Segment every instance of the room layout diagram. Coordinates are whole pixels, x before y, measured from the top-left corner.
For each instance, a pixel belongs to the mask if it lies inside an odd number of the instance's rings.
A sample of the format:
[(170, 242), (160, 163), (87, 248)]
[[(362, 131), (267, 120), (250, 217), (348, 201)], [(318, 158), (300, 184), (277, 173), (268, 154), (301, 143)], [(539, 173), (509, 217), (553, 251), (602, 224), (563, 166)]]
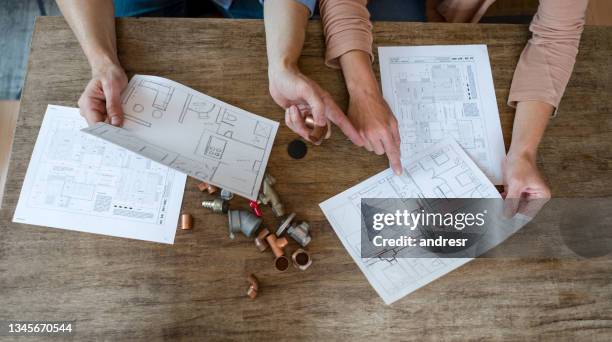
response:
[(118, 129), (102, 122), (84, 131), (119, 145), (141, 155), (180, 171), (200, 180), (228, 190), (252, 200), (256, 199), (278, 127), (277, 122), (253, 114), (218, 100), (173, 81), (153, 76), (134, 75), (121, 97), (126, 120), (123, 129)]
[(452, 138), (447, 138), (415, 154), (408, 160), (404, 160), (404, 172), (402, 176), (397, 176), (388, 169), (337, 195), (321, 203), (320, 207), (344, 246), (377, 292), (388, 305), (445, 274), (468, 262), (470, 258), (395, 258), (402, 247), (388, 250), (382, 255), (370, 258), (362, 258), (361, 205), (361, 198), (383, 199), (388, 198), (420, 198), (428, 201), (435, 207), (435, 201), (442, 201), (446, 198), (502, 198), (494, 186)]
[(501, 184), (502, 180), (501, 166), (505, 151), (487, 48), (483, 45), (458, 45), (450, 46), (380, 47), (379, 51), (382, 83), (384, 96), (399, 123), (401, 140), (401, 153), (404, 158), (408, 158), (413, 154), (447, 137), (453, 137), (490, 179), (494, 184)]
[(169, 243), (173, 242), (186, 177), (181, 173), (117, 146), (79, 131), (87, 125), (76, 108), (49, 106), (42, 125), (15, 214), (15, 221), (76, 230)]

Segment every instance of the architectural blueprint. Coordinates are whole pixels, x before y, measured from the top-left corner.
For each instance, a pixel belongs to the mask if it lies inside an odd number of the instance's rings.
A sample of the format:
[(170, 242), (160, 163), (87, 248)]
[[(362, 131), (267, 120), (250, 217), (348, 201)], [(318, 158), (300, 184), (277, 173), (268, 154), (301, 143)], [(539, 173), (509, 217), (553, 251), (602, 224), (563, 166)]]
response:
[(401, 141), (401, 153), (403, 158), (409, 158), (415, 153), (447, 137), (453, 137), (491, 180), (496, 184), (502, 184), (502, 162), (505, 155), (504, 145), (488, 53), (486, 45), (457, 45), (446, 46), (379, 47), (379, 55), (383, 93), (385, 98), (399, 122)]
[(80, 131), (88, 123), (79, 115), (79, 109), (49, 105), (44, 117), (29, 165), (13, 220), (14, 222), (166, 243), (173, 243), (186, 180), (186, 175)]
[[(402, 176), (396, 176), (390, 168), (321, 203), (320, 207), (346, 249), (374, 288), (386, 304), (390, 304), (434, 280), (470, 261), (470, 258), (394, 258), (392, 253), (373, 258), (362, 258), (361, 249), (361, 198), (422, 198), (427, 200), (450, 198), (501, 198), (499, 192), (453, 139), (449, 138), (431, 146), (403, 161), (405, 170)], [(511, 227), (499, 238), (500, 242), (519, 229), (521, 225)]]
[(122, 104), (126, 119), (123, 128), (119, 129), (104, 123), (100, 123), (84, 131), (121, 146), (127, 149), (187, 174), (195, 178), (231, 191), (252, 200), (257, 198), (269, 156), (278, 127), (277, 122), (253, 114), (223, 102), (168, 79), (151, 76), (135, 75), (130, 81), (122, 96)]

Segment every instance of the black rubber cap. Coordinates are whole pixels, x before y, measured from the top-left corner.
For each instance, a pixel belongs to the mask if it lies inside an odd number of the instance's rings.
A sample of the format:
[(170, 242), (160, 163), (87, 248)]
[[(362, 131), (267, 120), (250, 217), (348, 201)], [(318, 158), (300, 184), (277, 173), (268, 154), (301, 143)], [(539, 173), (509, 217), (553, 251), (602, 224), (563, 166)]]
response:
[(307, 145), (301, 140), (297, 139), (290, 142), (287, 149), (289, 156), (290, 156), (294, 159), (302, 159), (307, 153)]

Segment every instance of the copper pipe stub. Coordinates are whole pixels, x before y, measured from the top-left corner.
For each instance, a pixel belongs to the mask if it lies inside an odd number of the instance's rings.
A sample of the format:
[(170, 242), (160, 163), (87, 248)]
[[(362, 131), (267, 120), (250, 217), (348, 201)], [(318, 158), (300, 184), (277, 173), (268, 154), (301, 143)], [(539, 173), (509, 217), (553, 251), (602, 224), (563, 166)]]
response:
[(249, 286), (247, 290), (247, 295), (250, 299), (254, 299), (257, 297), (259, 284), (257, 278), (252, 274), (251, 274), (247, 276), (247, 281), (249, 282)]
[(182, 213), (180, 222), (181, 222), (180, 228), (183, 230), (191, 230), (193, 227), (193, 218), (190, 214), (186, 213)]
[(331, 135), (331, 126), (328, 121), (326, 126), (319, 126), (315, 125), (314, 118), (311, 116), (305, 116), (305, 124), (311, 131), (309, 135), (309, 139), (313, 142), (318, 142), (324, 139), (328, 139)]

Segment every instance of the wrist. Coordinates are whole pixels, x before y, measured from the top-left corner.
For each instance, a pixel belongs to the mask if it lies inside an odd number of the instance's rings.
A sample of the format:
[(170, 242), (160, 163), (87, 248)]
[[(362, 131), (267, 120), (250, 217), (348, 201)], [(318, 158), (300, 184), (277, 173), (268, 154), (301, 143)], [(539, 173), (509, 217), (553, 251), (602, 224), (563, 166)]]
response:
[(373, 94), (380, 94), (380, 92), (376, 78), (372, 69), (370, 57), (366, 52), (359, 50), (353, 50), (346, 53), (340, 57), (340, 63), (346, 84), (348, 90), (351, 96), (358, 96), (364, 94), (372, 95)]
[(537, 148), (530, 147), (526, 147), (516, 148), (511, 146), (506, 157), (507, 160), (510, 161), (522, 160), (531, 163), (536, 164)]
[(111, 68), (121, 68), (120, 64), (117, 57), (109, 54), (94, 54), (89, 60), (93, 76)]

